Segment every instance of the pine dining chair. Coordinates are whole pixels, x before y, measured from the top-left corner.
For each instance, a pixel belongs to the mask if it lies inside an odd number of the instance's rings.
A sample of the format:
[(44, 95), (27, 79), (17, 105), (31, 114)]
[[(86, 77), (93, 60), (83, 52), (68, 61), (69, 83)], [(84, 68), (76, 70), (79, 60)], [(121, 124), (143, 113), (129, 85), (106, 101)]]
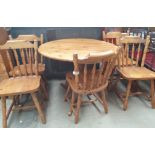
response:
[[(0, 95), (2, 103), (1, 102), (2, 108), (2, 119), (3, 127), (7, 127), (7, 120), (11, 112), (13, 107), (16, 103), (16, 97), (20, 95), (27, 94), (31, 94), (32, 99), (35, 106), (39, 114), (42, 123), (46, 123), (46, 120), (45, 115), (42, 109), (38, 99), (37, 97), (37, 93), (42, 85), (41, 78), (38, 73), (38, 54), (37, 50), (38, 48), (37, 41), (34, 41), (34, 44), (25, 41), (9, 40), (11, 41), (7, 41), (4, 45), (0, 46), (0, 50), (6, 50), (7, 55), (12, 73), (13, 76), (12, 76), (7, 79), (2, 80), (0, 83)], [(6, 103), (6, 99), (9, 97), (13, 99), (13, 101), (11, 105), (7, 111)], [(15, 67), (17, 68), (17, 72), (16, 73), (14, 69)]]
[[(150, 80), (151, 82), (151, 98), (152, 108), (155, 108), (155, 92), (154, 87), (155, 73), (152, 71), (144, 67), (144, 64), (150, 41), (150, 36), (147, 36), (146, 40), (136, 36), (127, 36), (129, 37), (125, 37), (122, 41), (123, 48), (122, 49), (123, 52), (120, 52), (119, 57), (119, 64), (117, 68), (118, 71), (120, 75), (120, 77), (128, 81), (127, 89), (125, 93), (119, 93), (117, 89), (117, 87), (118, 81), (116, 84), (116, 93), (122, 101), (123, 103), (123, 109), (126, 110), (127, 110), (128, 104), (128, 100), (129, 96), (136, 95), (143, 95), (146, 97), (147, 97), (146, 93), (142, 91), (140, 91), (137, 87), (134, 91), (136, 92), (131, 92), (131, 87), (134, 82), (136, 82), (140, 80)], [(145, 47), (142, 52), (143, 53), (141, 57), (140, 55), (141, 51), (142, 50), (141, 45), (142, 47), (144, 43), (145, 45)], [(128, 59), (130, 56), (130, 63), (128, 63)], [(136, 63), (133, 62), (135, 61)]]
[[(75, 123), (78, 123), (79, 117), (80, 108), (83, 102), (85, 101), (82, 101), (82, 96), (91, 94), (95, 96), (98, 101), (103, 105), (106, 114), (107, 112), (108, 114), (108, 104), (106, 100), (105, 93), (105, 91), (108, 85), (108, 80), (114, 66), (117, 55), (114, 51), (108, 51), (106, 52), (102, 52), (98, 54), (96, 53), (90, 53), (90, 54), (87, 58), (83, 59), (78, 58), (78, 55), (76, 54), (73, 55), (74, 70), (73, 73), (67, 73), (66, 78), (66, 79), (68, 83), (68, 87), (71, 91), (71, 96), (70, 109), (69, 116), (71, 116), (73, 112), (75, 115)], [(96, 64), (100, 64), (100, 66), (97, 70), (96, 65)], [(77, 94), (77, 103), (75, 100)], [(83, 68), (80, 68), (82, 64)], [(90, 68), (90, 64), (92, 65)]]

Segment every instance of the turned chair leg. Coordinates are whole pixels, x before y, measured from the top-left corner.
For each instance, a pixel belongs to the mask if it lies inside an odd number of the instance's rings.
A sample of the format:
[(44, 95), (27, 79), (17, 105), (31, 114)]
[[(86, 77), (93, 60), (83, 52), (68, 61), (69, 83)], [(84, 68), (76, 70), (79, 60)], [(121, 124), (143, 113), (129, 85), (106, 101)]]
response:
[(48, 83), (46, 78), (44, 74), (41, 75), (41, 76), (47, 90), (47, 83)]
[(73, 112), (73, 108), (75, 100), (75, 94), (72, 90), (72, 95), (70, 103), (70, 110), (68, 114), (68, 116), (71, 116)]
[(75, 124), (77, 124), (79, 120), (79, 113), (81, 105), (81, 95), (78, 95), (77, 106), (75, 114)]
[(130, 94), (131, 87), (132, 83), (132, 80), (129, 80), (128, 83), (127, 90), (125, 98), (123, 105), (123, 110), (127, 110), (128, 104), (128, 98)]
[(151, 100), (152, 108), (155, 109), (155, 89), (154, 80), (151, 80)]
[(49, 97), (48, 94), (45, 84), (45, 83), (41, 78), (41, 88), (43, 92), (44, 96), (44, 97), (47, 101)]
[(7, 128), (7, 116), (6, 111), (7, 113), (6, 106), (6, 97), (1, 97), (2, 103), (2, 124), (3, 128)]
[(102, 91), (101, 94), (102, 104), (104, 108), (105, 113), (108, 113), (108, 103), (106, 99), (105, 92), (106, 91)]
[(37, 98), (35, 93), (31, 93), (31, 95), (37, 110), (39, 114), (41, 120), (44, 125), (46, 123), (46, 119), (44, 114), (42, 110), (39, 102)]
[(66, 102), (70, 91), (70, 87), (69, 84), (67, 90), (65, 94), (64, 101)]

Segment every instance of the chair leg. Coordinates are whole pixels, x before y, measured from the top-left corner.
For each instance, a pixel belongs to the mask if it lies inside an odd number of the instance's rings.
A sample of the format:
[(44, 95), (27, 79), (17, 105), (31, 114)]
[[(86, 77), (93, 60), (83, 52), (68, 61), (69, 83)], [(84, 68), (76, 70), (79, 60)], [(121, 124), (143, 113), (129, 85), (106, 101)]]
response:
[(75, 124), (77, 124), (79, 120), (79, 114), (81, 103), (81, 95), (78, 95), (77, 106), (75, 114)]
[(70, 91), (70, 87), (69, 84), (67, 90), (65, 94), (64, 101), (66, 102)]
[(151, 100), (152, 108), (155, 109), (155, 85), (153, 84), (155, 84), (153, 79), (152, 81), (151, 79)]
[(116, 69), (115, 67), (112, 71), (111, 75), (109, 80), (110, 80), (107, 88), (108, 90), (108, 91), (112, 89), (113, 85), (113, 81), (115, 81), (115, 77), (114, 74), (116, 70)]
[(105, 92), (106, 91), (103, 91), (99, 94), (101, 94), (102, 104), (104, 108), (105, 113), (108, 113), (108, 103), (106, 99)]
[(32, 98), (36, 107), (39, 114), (41, 120), (44, 125), (46, 123), (46, 119), (44, 114), (42, 110), (39, 102), (37, 98), (35, 93), (31, 93)]
[(73, 112), (73, 108), (75, 99), (75, 94), (72, 90), (72, 95), (70, 105), (70, 110), (68, 114), (68, 116), (71, 116)]
[(2, 103), (2, 124), (3, 128), (7, 128), (7, 116), (6, 103), (6, 97), (1, 97)]
[(47, 83), (48, 83), (46, 78), (43, 73), (42, 76), (41, 76), (43, 81), (44, 81), (45, 86), (47, 90)]
[(48, 94), (45, 84), (45, 80), (44, 82), (41, 78), (41, 86), (44, 96), (44, 97), (47, 101), (49, 97)]
[(128, 104), (128, 98), (130, 94), (131, 87), (132, 83), (132, 80), (129, 80), (128, 83), (126, 95), (123, 105), (123, 110), (127, 110)]

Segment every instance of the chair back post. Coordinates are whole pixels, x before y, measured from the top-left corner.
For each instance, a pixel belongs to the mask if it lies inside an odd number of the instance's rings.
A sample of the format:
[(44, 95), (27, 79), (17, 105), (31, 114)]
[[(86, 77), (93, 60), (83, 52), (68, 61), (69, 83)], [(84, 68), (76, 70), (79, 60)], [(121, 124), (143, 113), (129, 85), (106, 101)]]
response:
[(75, 80), (76, 88), (79, 88), (79, 73), (80, 75), (79, 70), (78, 59), (78, 55), (79, 54), (75, 53), (74, 52), (73, 57), (74, 68), (73, 75), (75, 76)]
[(43, 34), (40, 34), (40, 44), (43, 44), (44, 42)]
[[(40, 44), (41, 46), (44, 42), (43, 34), (41, 34), (40, 37)], [(44, 61), (44, 57), (42, 55), (40, 59), (42, 60), (40, 60), (42, 65)]]
[(123, 48), (123, 46), (119, 46), (118, 50), (117, 59), (117, 65), (120, 70), (121, 67), (121, 63), (124, 51)]
[(150, 42), (150, 36), (148, 34), (146, 38), (145, 46), (142, 59), (141, 67), (143, 67), (145, 62), (147, 51), (148, 53), (148, 50)]
[(73, 57), (74, 68), (73, 75), (75, 76), (75, 80), (76, 88), (79, 88), (79, 73), (80, 75), (79, 70), (78, 59), (78, 55), (79, 54), (75, 53), (74, 52)]
[(102, 31), (102, 38), (105, 42), (106, 41), (105, 38), (106, 34), (105, 31)]
[(36, 40), (34, 40), (34, 48), (35, 62), (35, 73), (38, 77), (38, 41)]

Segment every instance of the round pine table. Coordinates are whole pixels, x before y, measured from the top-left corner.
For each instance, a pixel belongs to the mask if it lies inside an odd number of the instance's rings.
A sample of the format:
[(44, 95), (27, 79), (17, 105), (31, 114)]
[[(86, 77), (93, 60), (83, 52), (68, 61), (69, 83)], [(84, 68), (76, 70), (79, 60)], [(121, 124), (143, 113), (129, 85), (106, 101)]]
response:
[(97, 53), (106, 51), (113, 50), (116, 52), (117, 52), (117, 46), (114, 45), (110, 43), (104, 41), (92, 39), (77, 38), (74, 38), (70, 39), (64, 39), (47, 42), (41, 45), (38, 50), (40, 54), (44, 56), (45, 57), (56, 60), (63, 61), (72, 62), (73, 60), (73, 54), (76, 53), (78, 54), (79, 60), (88, 56), (90, 52), (97, 52)]
[[(78, 38), (73, 38), (71, 39), (64, 39), (47, 42), (41, 45), (38, 50), (40, 54), (44, 56), (45, 57), (56, 60), (62, 61), (73, 62), (73, 54), (76, 53), (78, 54), (78, 58), (80, 59), (85, 58), (89, 55), (90, 52), (97, 52), (97, 53), (106, 51), (113, 50), (116, 52), (117, 52), (118, 47), (113, 44), (104, 41), (92, 39)], [(66, 88), (66, 84), (61, 83), (61, 86), (65, 88)]]

